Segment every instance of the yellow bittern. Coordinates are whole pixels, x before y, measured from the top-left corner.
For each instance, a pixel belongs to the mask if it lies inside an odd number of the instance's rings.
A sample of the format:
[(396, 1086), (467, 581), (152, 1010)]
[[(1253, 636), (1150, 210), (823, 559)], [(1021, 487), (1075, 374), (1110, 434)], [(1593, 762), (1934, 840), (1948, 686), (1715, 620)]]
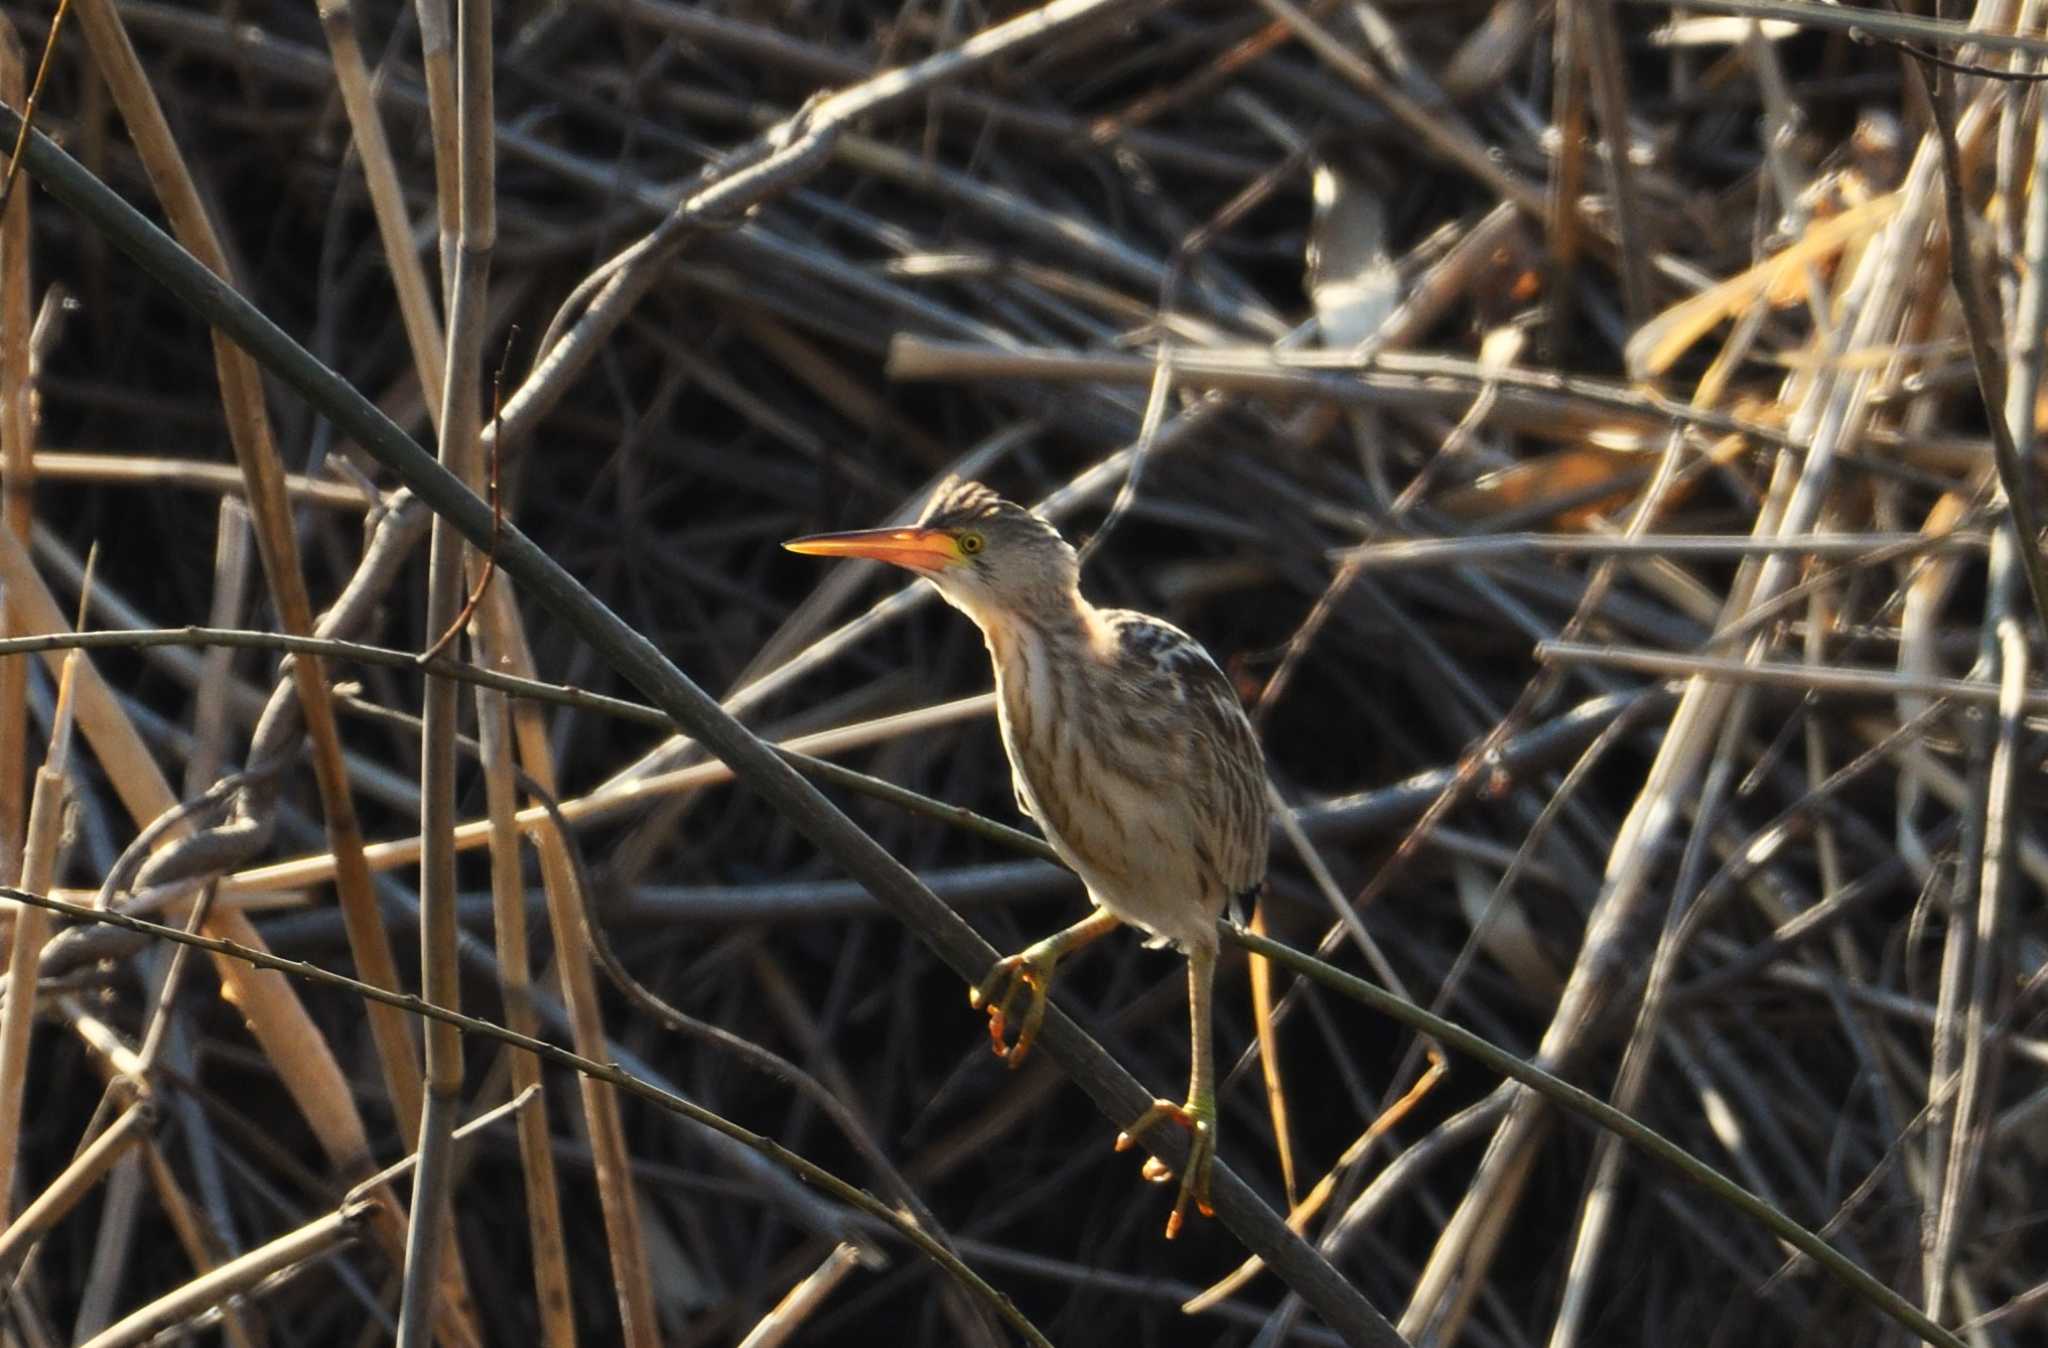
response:
[[(1190, 1202), (1207, 1216), (1217, 1120), (1210, 1025), (1218, 917), (1232, 899), (1254, 895), (1266, 876), (1270, 822), (1265, 770), (1258, 742), (1229, 680), (1194, 639), (1168, 623), (1135, 611), (1099, 609), (1080, 594), (1078, 554), (1048, 522), (978, 483), (954, 478), (941, 483), (916, 526), (803, 537), (783, 545), (799, 553), (883, 560), (920, 574), (982, 630), (995, 670), (999, 724), (1019, 805), (1083, 882), (1097, 911), (1079, 923), (997, 963), (969, 1000), (987, 1009), (993, 1050), (1014, 1066), (1026, 1055), (1043, 1019), (1048, 986), (1061, 959), (1125, 921), (1186, 952), (1189, 962), (1192, 1066), (1186, 1105), (1159, 1099), (1118, 1137), (1117, 1150), (1165, 1119), (1189, 1128), (1190, 1153), (1165, 1235), (1176, 1236)], [(1172, 1178), (1171, 1170), (1152, 1159), (1144, 1174), (1157, 1183)], [(1022, 998), (1023, 1015), (1013, 1044), (1006, 1033)]]

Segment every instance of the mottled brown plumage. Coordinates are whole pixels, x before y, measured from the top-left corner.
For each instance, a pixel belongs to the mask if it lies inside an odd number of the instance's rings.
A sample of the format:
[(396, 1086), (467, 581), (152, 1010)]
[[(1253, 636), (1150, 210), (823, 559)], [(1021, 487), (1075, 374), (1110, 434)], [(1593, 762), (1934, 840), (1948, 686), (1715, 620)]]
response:
[[(1124, 921), (1188, 954), (1193, 1062), (1186, 1106), (1161, 1100), (1119, 1137), (1118, 1146), (1164, 1118), (1189, 1127), (1192, 1151), (1167, 1234), (1175, 1234), (1191, 1199), (1205, 1212), (1215, 1121), (1209, 1019), (1219, 916), (1232, 899), (1255, 891), (1265, 876), (1270, 820), (1263, 756), (1230, 682), (1197, 642), (1173, 625), (1134, 611), (1097, 609), (1079, 592), (1077, 555), (1049, 523), (978, 483), (951, 478), (937, 490), (915, 527), (798, 539), (786, 546), (807, 553), (875, 557), (918, 571), (981, 628), (994, 664), (1001, 731), (1020, 808), (1038, 822), (1057, 853), (1082, 878), (1097, 913), (997, 965), (972, 997), (988, 1009), (994, 1050), (1015, 1065), (1028, 1050), (1044, 1013), (1046, 988), (1060, 959)], [(1024, 1015), (1013, 1044), (1007, 1030), (1022, 998)], [(1148, 1162), (1147, 1176), (1162, 1180), (1168, 1173)]]

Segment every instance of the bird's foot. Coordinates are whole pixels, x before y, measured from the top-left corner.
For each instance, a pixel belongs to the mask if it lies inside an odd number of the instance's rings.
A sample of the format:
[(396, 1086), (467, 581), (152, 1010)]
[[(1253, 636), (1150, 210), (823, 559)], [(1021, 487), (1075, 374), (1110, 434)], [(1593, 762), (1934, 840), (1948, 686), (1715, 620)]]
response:
[[(969, 991), (971, 1007), (987, 1009), (992, 1052), (1014, 1069), (1020, 1065), (1032, 1046), (1045, 1015), (1049, 987), (1058, 958), (1035, 945), (1022, 952), (999, 960), (981, 983)], [(1008, 1029), (1020, 997), (1027, 998), (1023, 1018), (1013, 1043), (1008, 1037)]]
[[(1215, 1108), (1213, 1100), (1190, 1100), (1185, 1106), (1160, 1098), (1118, 1136), (1114, 1149), (1122, 1151), (1132, 1146), (1140, 1135), (1164, 1120), (1174, 1122), (1190, 1130), (1189, 1155), (1183, 1170), (1176, 1203), (1165, 1227), (1165, 1239), (1172, 1240), (1178, 1235), (1191, 1202), (1200, 1215), (1208, 1217), (1215, 1215), (1210, 1199), (1210, 1183), (1215, 1150)], [(1149, 1182), (1166, 1183), (1174, 1177), (1173, 1169), (1155, 1156), (1147, 1159), (1141, 1173)]]

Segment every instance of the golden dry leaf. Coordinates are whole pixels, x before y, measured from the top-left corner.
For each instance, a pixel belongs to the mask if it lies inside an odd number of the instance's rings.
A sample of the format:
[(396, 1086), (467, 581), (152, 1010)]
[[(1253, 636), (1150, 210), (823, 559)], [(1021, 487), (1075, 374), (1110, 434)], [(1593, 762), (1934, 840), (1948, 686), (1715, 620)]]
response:
[[(1473, 520), (1530, 508), (1548, 500), (1560, 502), (1559, 513), (1548, 522), (1560, 528), (1581, 528), (1592, 516), (1607, 512), (1625, 501), (1635, 484), (1621, 481), (1652, 462), (1640, 453), (1582, 445), (1546, 453), (1484, 476), (1470, 484), (1444, 494), (1435, 504), (1454, 519)], [(1617, 483), (1615, 492), (1589, 501), (1586, 494), (1609, 482)]]
[(1891, 216), (1899, 206), (1897, 193), (1889, 193), (1812, 223), (1799, 239), (1755, 266), (1663, 311), (1633, 334), (1624, 350), (1631, 377), (1645, 380), (1662, 374), (1687, 350), (1718, 325), (1760, 301), (1779, 306), (1799, 301), (1806, 293), (1808, 268), (1831, 263), (1844, 251), (1869, 239)]

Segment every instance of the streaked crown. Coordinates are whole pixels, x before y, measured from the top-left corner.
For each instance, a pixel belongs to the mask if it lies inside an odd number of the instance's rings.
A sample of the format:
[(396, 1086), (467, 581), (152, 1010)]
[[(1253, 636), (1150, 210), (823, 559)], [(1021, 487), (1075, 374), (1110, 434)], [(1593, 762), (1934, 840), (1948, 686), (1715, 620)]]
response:
[(1063, 541), (1052, 525), (1025, 507), (1002, 497), (985, 484), (953, 475), (943, 480), (934, 491), (918, 521), (920, 526), (950, 530), (974, 526), (1017, 541)]
[(922, 527), (953, 528), (1007, 516), (1029, 515), (1022, 507), (999, 496), (994, 490), (979, 482), (952, 474), (939, 483), (927, 503), (918, 522)]
[(918, 522), (922, 526), (943, 528), (953, 527), (995, 516), (1005, 504), (1018, 509), (982, 483), (954, 475), (950, 475), (940, 482), (927, 502)]

